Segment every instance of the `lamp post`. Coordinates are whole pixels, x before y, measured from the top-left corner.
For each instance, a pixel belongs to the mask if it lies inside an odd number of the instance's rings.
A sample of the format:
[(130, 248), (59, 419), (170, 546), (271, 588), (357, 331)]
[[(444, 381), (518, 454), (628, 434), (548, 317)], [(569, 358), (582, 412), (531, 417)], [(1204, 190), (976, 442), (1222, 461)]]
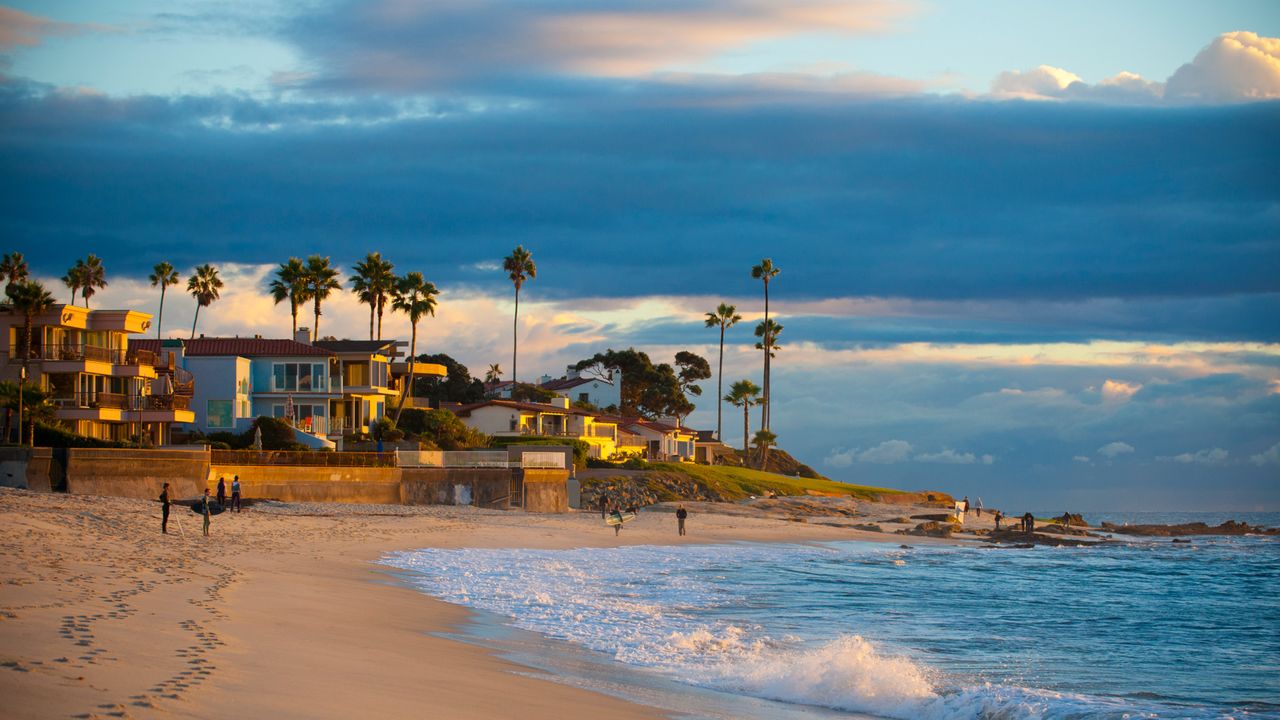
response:
[(25, 382), (27, 375), (27, 368), (24, 366), (20, 368), (20, 381), (18, 397), (19, 401), (19, 414), (18, 423), (19, 447), (24, 444), (23, 438), (24, 416), (24, 398)]

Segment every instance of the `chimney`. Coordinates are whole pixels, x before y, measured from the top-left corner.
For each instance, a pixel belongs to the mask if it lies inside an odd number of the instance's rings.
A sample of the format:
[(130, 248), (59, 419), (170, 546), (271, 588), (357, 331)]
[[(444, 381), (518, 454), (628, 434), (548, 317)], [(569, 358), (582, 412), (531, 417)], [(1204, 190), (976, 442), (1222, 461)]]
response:
[(310, 329), (307, 327), (299, 327), (294, 334), (294, 340), (299, 343), (310, 345), (311, 343), (311, 338)]
[(570, 404), (569, 398), (564, 396), (557, 396), (551, 399), (551, 405), (564, 409), (568, 409)]
[(566, 366), (566, 370), (565, 377), (570, 379), (575, 378), (581, 377), (581, 371), (575, 370), (574, 366), (570, 365)]

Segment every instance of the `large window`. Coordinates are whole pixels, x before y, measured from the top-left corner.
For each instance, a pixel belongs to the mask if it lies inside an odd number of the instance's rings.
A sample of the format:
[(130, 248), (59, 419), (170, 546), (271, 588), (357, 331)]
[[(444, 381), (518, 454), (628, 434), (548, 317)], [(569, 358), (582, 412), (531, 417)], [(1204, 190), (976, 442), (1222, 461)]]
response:
[(233, 402), (230, 400), (208, 400), (206, 411), (206, 426), (209, 428), (216, 428), (225, 429), (234, 427), (233, 408)]
[(273, 367), (273, 391), (320, 391), (327, 392), (327, 384), (325, 378), (325, 363), (276, 363)]

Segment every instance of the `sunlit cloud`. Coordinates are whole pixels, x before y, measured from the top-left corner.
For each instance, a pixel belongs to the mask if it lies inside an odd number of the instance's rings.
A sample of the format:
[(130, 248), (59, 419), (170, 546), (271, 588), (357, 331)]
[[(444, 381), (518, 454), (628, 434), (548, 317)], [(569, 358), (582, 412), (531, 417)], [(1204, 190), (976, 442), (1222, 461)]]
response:
[(1217, 465), (1226, 464), (1230, 452), (1221, 448), (1212, 448), (1170, 456), (1157, 456), (1157, 461), (1184, 464)]
[(1113, 459), (1121, 455), (1134, 453), (1135, 449), (1132, 445), (1121, 441), (1115, 441), (1098, 448), (1097, 454), (1108, 459)]

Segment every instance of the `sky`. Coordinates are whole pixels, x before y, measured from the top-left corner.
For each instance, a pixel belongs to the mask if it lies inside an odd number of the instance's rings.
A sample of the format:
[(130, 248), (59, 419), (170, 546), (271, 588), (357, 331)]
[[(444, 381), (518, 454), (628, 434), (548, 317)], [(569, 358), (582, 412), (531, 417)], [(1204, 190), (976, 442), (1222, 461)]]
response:
[[(734, 304), (746, 320), (728, 331), (724, 379), (761, 378), (752, 329), (763, 315), (762, 287), (749, 268), (769, 256), (782, 271), (771, 286), (771, 310), (784, 327), (773, 369), (773, 427), (783, 447), (833, 479), (981, 497), (988, 507), (1087, 510), (1280, 510), (1280, 4), (1264, 0), (1099, 2), (759, 0), (375, 0), (368, 2), (41, 1), (0, 5), (0, 233), (63, 298), (60, 277), (78, 256), (102, 255), (111, 281), (93, 304), (157, 311), (159, 296), (145, 279), (153, 263), (218, 264), (227, 283), (223, 298), (201, 315), (198, 333), (286, 336), (290, 317), (262, 292), (274, 263), (319, 252), (344, 268), (374, 250), (441, 287), (440, 310), (419, 327), (420, 350), (452, 354), (479, 375), (492, 362), (510, 369), (512, 289), (498, 265), (517, 243), (532, 249), (539, 273), (521, 294), (520, 380), (531, 380), (610, 347), (643, 349), (660, 362), (687, 348), (718, 361), (718, 335), (701, 321), (720, 301)], [(325, 304), (320, 333), (355, 338), (367, 335), (368, 313), (347, 293)], [(193, 302), (177, 292), (165, 302), (164, 334), (189, 335)], [(688, 423), (715, 427), (714, 377)], [(741, 442), (741, 411), (725, 407), (724, 439)], [(408, 337), (407, 321), (393, 316), (386, 332)]]

